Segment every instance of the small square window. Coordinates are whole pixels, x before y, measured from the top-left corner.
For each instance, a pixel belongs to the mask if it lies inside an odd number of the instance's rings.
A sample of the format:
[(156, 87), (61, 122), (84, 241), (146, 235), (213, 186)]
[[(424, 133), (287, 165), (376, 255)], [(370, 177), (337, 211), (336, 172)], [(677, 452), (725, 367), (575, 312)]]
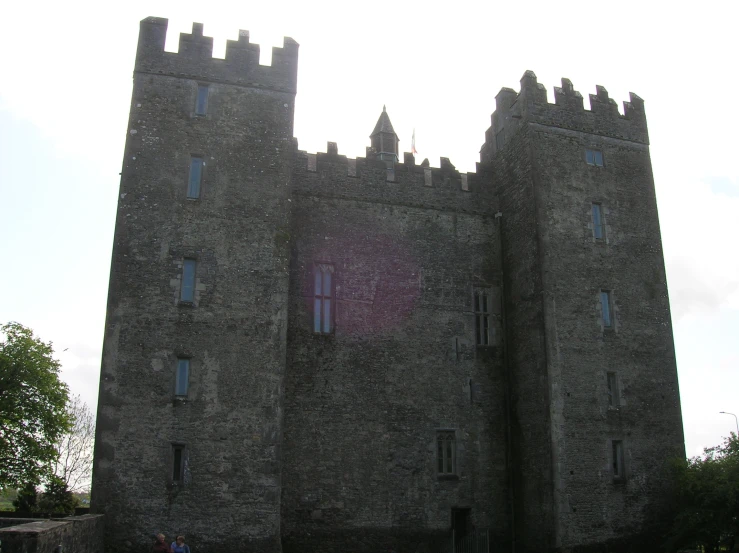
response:
[(586, 163), (590, 165), (600, 166), (604, 166), (603, 159), (603, 154), (601, 150), (586, 149)]
[(454, 430), (442, 430), (437, 432), (437, 473), (440, 475), (456, 475), (456, 442)]
[(334, 282), (333, 276), (334, 270), (333, 265), (325, 264), (316, 264), (314, 270), (314, 332), (318, 334), (329, 334), (333, 332), (334, 326), (333, 316)]
[(476, 329), (476, 344), (479, 346), (487, 346), (491, 344), (490, 316), (491, 306), (491, 298), (489, 290), (474, 290), (474, 305)]
[(204, 163), (204, 160), (200, 157), (191, 157), (190, 170), (188, 184), (188, 190), (187, 197), (190, 199), (196, 199), (200, 197), (200, 193)]
[(619, 480), (625, 478), (624, 453), (623, 448), (623, 442), (620, 440), (612, 440), (612, 468), (614, 480), (618, 479)]
[(172, 481), (175, 483), (181, 483), (184, 478), (185, 452), (185, 446), (182, 444), (172, 444)]
[(175, 395), (178, 397), (184, 397), (188, 396), (190, 367), (190, 359), (184, 358), (178, 359), (175, 388)]
[(193, 302), (194, 300), (196, 261), (193, 259), (184, 259), (183, 264), (181, 287), (180, 300), (184, 302)]
[(593, 203), (591, 211), (592, 213), (593, 233), (595, 240), (603, 240), (605, 237), (605, 226), (603, 220), (602, 206), (598, 203)]
[(206, 115), (207, 111), (208, 97), (209, 89), (208, 85), (198, 85), (196, 104), (196, 108), (195, 111), (196, 115)]
[(605, 328), (610, 328), (613, 326), (612, 305), (612, 299), (611, 292), (607, 290), (601, 290), (600, 295), (601, 311), (602, 319), (602, 323)]
[(607, 372), (607, 383), (608, 397), (609, 407), (616, 409), (620, 407), (620, 393), (619, 384), (616, 372)]

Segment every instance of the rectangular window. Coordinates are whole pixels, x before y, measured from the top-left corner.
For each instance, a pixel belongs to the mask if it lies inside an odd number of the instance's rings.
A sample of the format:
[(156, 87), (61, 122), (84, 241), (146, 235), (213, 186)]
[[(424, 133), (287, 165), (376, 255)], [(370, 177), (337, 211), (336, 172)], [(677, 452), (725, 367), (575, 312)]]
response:
[(196, 115), (206, 115), (207, 109), (208, 96), (209, 88), (207, 85), (198, 85), (196, 105), (196, 109), (195, 111)]
[(479, 346), (485, 346), (490, 345), (490, 293), (486, 290), (474, 290), (474, 306), (476, 326), (476, 344)]
[(622, 440), (612, 440), (612, 457), (613, 479), (622, 479), (625, 477), (623, 444)]
[(612, 313), (612, 307), (611, 292), (603, 289), (600, 293), (600, 297), (602, 317), (602, 322), (604, 327), (608, 328), (612, 327), (613, 322)]
[(598, 150), (590, 149), (586, 149), (586, 161), (588, 165), (602, 166), (604, 165), (603, 160), (603, 155), (602, 151)]
[(178, 359), (175, 388), (175, 395), (179, 397), (186, 397), (188, 394), (190, 366), (190, 359)]
[(446, 430), (442, 431), (437, 431), (437, 471), (439, 475), (451, 475), (456, 474), (456, 443), (454, 430)]
[(620, 393), (617, 376), (616, 372), (607, 372), (607, 383), (608, 393), (609, 407), (614, 408), (618, 408), (620, 405)]
[(333, 331), (333, 310), (332, 301), (334, 293), (333, 275), (334, 270), (332, 265), (322, 264), (316, 264), (314, 278), (314, 333), (329, 334)]
[(198, 157), (191, 157), (190, 171), (189, 176), (187, 197), (191, 199), (196, 199), (200, 197), (200, 192), (204, 162), (202, 158)]
[(605, 225), (603, 224), (602, 209), (601, 204), (593, 203), (592, 206), (592, 212), (593, 232), (595, 240), (602, 240), (605, 235)]
[(182, 482), (184, 474), (185, 450), (185, 446), (181, 444), (172, 444), (172, 457), (173, 461), (172, 470), (172, 480), (176, 483)]
[(183, 262), (183, 267), (180, 300), (184, 302), (193, 302), (194, 298), (195, 280), (196, 261), (192, 259), (185, 259)]
[(502, 130), (495, 134), (496, 148), (496, 150), (501, 150), (504, 146), (505, 142), (505, 138), (503, 132), (503, 130)]

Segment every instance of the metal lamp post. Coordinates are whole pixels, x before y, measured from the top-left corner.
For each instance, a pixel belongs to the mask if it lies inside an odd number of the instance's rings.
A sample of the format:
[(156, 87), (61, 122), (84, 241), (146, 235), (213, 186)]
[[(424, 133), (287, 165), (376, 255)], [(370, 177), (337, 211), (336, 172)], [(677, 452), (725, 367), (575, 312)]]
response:
[(736, 414), (730, 412), (720, 411), (720, 414), (726, 414), (734, 416), (737, 429), (737, 436), (739, 436), (739, 419), (738, 419)]

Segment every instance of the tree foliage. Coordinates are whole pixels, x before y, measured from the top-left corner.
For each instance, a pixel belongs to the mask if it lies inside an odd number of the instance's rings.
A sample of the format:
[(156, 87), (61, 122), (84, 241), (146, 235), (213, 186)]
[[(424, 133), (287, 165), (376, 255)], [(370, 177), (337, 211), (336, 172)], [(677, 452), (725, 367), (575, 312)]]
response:
[(29, 482), (22, 488), (18, 490), (16, 498), (12, 502), (13, 506), (17, 512), (26, 513), (32, 513), (37, 511), (38, 495), (37, 489), (35, 484)]
[(43, 513), (50, 514), (74, 514), (75, 508), (79, 503), (78, 499), (68, 488), (66, 483), (59, 477), (52, 475), (47, 481), (45, 490), (38, 501), (38, 510)]
[(53, 474), (63, 481), (70, 492), (81, 492), (89, 489), (89, 485), (92, 468), (93, 452), (95, 432), (95, 420), (88, 406), (82, 401), (80, 396), (75, 396), (69, 405), (68, 410), (72, 424), (69, 431), (62, 435), (57, 445), (57, 456), (53, 464)]
[(36, 338), (31, 330), (18, 323), (13, 322), (0, 326), (0, 403), (0, 488), (12, 486), (19, 487), (28, 482), (38, 482), (51, 471), (51, 466), (58, 454), (55, 446), (61, 436), (71, 428), (70, 416), (67, 410), (68, 398), (68, 387), (59, 379), (60, 363), (53, 358), (52, 345)]
[(668, 549), (673, 550), (680, 548), (702, 548), (707, 553), (715, 553), (721, 549), (732, 550), (739, 538), (739, 440), (733, 432), (721, 445), (705, 449), (703, 456), (677, 462), (674, 468), (675, 486), (675, 504), (676, 514), (668, 543)]

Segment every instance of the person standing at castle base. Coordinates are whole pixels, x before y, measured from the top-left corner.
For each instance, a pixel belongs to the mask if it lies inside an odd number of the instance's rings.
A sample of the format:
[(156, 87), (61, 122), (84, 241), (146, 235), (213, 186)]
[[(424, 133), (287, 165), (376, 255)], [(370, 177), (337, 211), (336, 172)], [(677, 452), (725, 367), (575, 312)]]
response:
[(172, 548), (166, 544), (165, 539), (165, 535), (161, 533), (156, 535), (156, 540), (153, 545), (151, 551), (153, 553), (172, 553)]
[(184, 536), (179, 535), (181, 536), (177, 536), (176, 541), (172, 543), (170, 549), (171, 553), (190, 553), (190, 547), (184, 543)]

